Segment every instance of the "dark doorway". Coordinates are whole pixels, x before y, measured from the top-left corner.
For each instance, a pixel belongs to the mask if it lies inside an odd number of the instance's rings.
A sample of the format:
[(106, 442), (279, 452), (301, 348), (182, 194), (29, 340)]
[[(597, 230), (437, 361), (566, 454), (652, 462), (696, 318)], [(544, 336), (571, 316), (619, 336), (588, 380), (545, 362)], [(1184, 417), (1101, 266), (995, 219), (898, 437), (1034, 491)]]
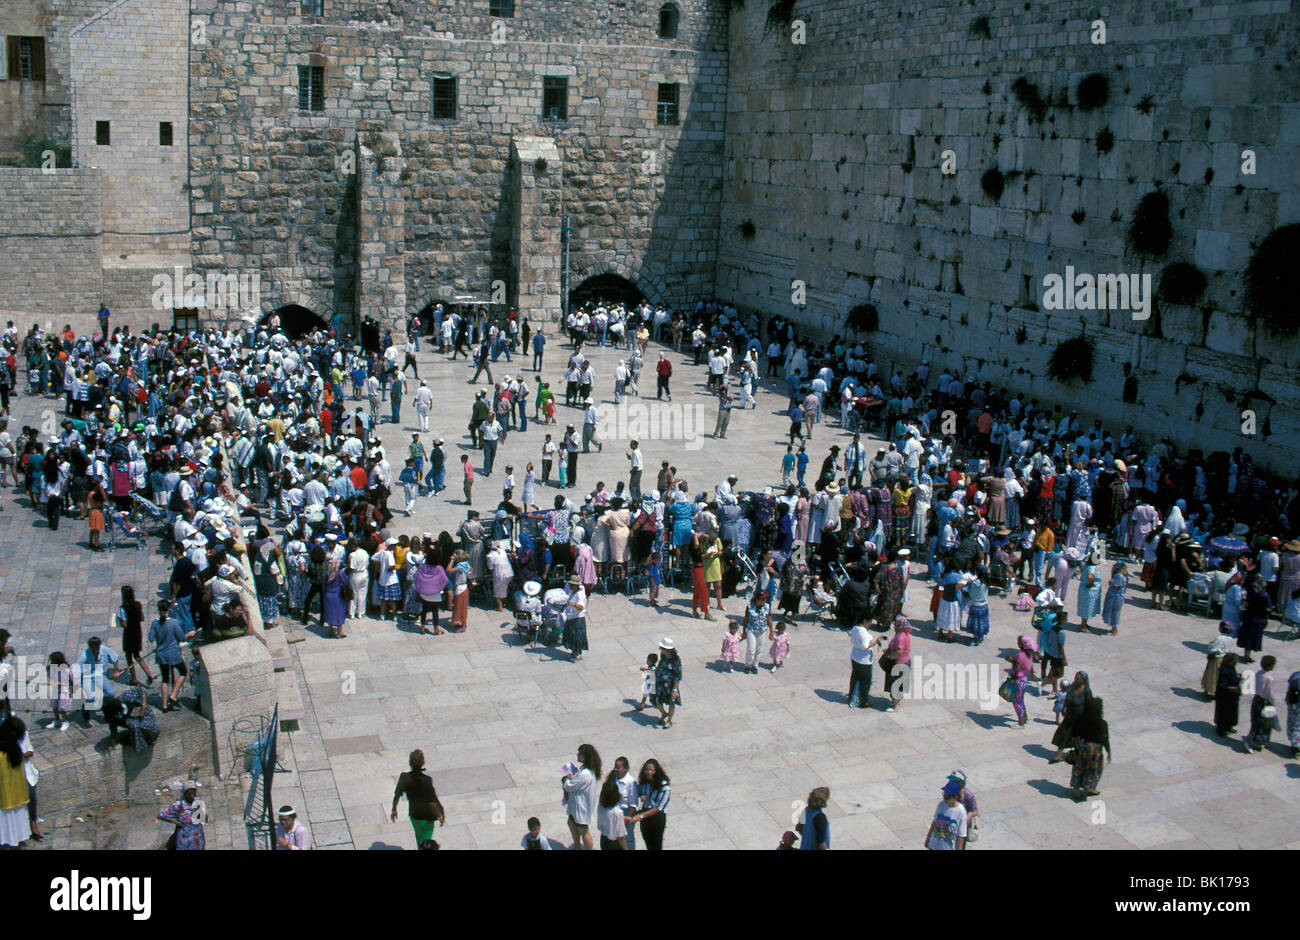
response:
[(618, 275), (607, 273), (588, 278), (571, 290), (569, 296), (570, 308), (575, 309), (585, 303), (596, 301), (611, 303), (620, 302), (629, 309), (641, 303), (644, 298), (643, 294), (633, 283)]
[(280, 329), (284, 334), (292, 339), (297, 339), (317, 329), (328, 330), (328, 324), (325, 319), (306, 308), (296, 304), (289, 304), (279, 308), (262, 318), (259, 325), (265, 325), (272, 315), (278, 315), (280, 322)]

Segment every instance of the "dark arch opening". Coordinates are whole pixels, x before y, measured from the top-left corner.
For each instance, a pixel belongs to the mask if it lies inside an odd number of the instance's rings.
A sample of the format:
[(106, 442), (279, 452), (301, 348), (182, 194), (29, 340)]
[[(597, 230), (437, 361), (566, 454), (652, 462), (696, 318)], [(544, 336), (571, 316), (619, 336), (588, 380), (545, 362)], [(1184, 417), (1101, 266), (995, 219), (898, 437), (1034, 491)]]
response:
[(602, 301), (608, 303), (620, 302), (626, 307), (631, 308), (641, 303), (645, 296), (632, 282), (616, 274), (606, 273), (587, 278), (570, 291), (569, 296), (570, 309), (575, 309), (582, 304), (594, 301)]
[(264, 316), (258, 325), (264, 325), (269, 321), (272, 315), (278, 315), (280, 322), (280, 329), (287, 336), (293, 339), (297, 339), (317, 329), (328, 330), (328, 324), (326, 320), (309, 309), (297, 304), (289, 304), (278, 308), (271, 313)]
[(677, 6), (671, 2), (660, 8), (658, 33), (661, 38), (677, 38), (680, 14)]

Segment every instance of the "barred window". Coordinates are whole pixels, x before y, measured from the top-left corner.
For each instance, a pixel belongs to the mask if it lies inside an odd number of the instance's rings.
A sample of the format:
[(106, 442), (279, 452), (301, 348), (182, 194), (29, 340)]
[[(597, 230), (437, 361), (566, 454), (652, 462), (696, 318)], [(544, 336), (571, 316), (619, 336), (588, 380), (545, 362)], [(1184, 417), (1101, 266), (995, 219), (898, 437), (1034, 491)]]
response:
[(658, 83), (657, 125), (678, 125), (679, 83)]
[(490, 16), (499, 17), (513, 17), (515, 14), (513, 0), (489, 0), (489, 12)]
[(457, 119), (457, 79), (453, 76), (444, 76), (433, 77), (433, 118), (438, 119), (453, 120)]
[(45, 82), (45, 41), (43, 37), (23, 36), (6, 36), (5, 48), (7, 67), (7, 76), (8, 80)]
[(301, 112), (319, 112), (324, 110), (324, 79), (322, 66), (298, 66), (298, 107)]
[(567, 120), (568, 78), (564, 76), (544, 76), (543, 103), (543, 120)]

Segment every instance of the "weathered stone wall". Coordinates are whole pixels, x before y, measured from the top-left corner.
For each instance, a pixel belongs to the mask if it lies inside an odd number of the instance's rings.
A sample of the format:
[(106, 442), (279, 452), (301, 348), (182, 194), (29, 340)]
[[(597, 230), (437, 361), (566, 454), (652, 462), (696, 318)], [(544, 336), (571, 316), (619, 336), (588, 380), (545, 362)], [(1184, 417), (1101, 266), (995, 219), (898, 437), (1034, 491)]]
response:
[[(191, 58), (191, 154), (195, 267), (259, 268), (267, 293), (266, 307), (295, 302), (324, 315), (356, 309), (356, 181), (339, 162), (358, 134), (378, 129), (399, 135), (405, 161), (406, 299), (408, 313), (451, 293), (487, 294), (494, 279), (506, 280), (515, 292), (507, 164), (512, 136), (552, 137), (562, 154), (564, 211), (573, 217), (572, 263), (575, 273), (612, 271), (630, 278), (650, 295), (682, 301), (712, 290), (726, 95), (726, 5), (720, 0), (683, 0), (678, 37), (657, 38), (659, 3), (639, 0), (618, 4), (572, 0), (519, 3), (517, 17), (494, 21), (484, 3), (327, 3), (324, 20), (303, 22), (296, 4), (252, 4), (230, 0), (196, 0), (192, 19), (205, 25), (207, 43)], [(297, 65), (322, 65), (326, 86), (324, 113), (299, 113)], [(542, 122), (542, 79), (546, 75), (569, 75), (568, 121)], [(433, 73), (453, 74), (458, 81), (458, 117), (455, 121), (432, 120)], [(680, 82), (680, 124), (656, 125), (657, 82)]]
[(82, 21), (118, 0), (5, 0), (0, 5), (0, 36), (40, 36), (45, 38), (45, 82), (9, 81), (4, 47), (0, 41), (0, 159), (8, 159), (17, 155), (15, 146), (19, 138), (30, 133), (42, 134), (66, 146), (70, 141), (70, 79), (68, 33)]
[[(120, 265), (125, 254), (131, 267), (157, 266), (163, 270), (187, 260), (189, 237), (189, 195), (186, 189), (188, 114), (186, 82), (189, 47), (188, 0), (123, 0), (77, 26), (69, 36), (74, 114), (73, 153), (77, 165), (100, 167), (104, 184), (105, 255)], [(96, 146), (96, 121), (110, 121), (110, 145)], [(172, 146), (160, 146), (160, 122), (172, 123)]]
[[(1255, 245), (1277, 226), (1300, 221), (1300, 113), (1299, 16), (1290, 2), (1204, 3), (1163, 0), (1108, 9), (1104, 46), (1089, 41), (1097, 6), (1077, 0), (995, 0), (977, 5), (797, 0), (792, 15), (806, 25), (806, 44), (796, 46), (788, 29), (763, 34), (768, 3), (752, 3), (733, 13), (730, 40), (726, 183), (719, 239), (718, 292), (748, 307), (789, 315), (826, 336), (843, 333), (845, 311), (863, 301), (878, 306), (880, 330), (869, 338), (876, 356), (911, 367), (924, 355), (938, 368), (979, 375), (1047, 402), (1068, 401), (1087, 415), (1209, 449), (1243, 447), (1270, 466), (1292, 472), (1300, 455), (1300, 343), (1242, 315), (1242, 274)], [(1046, 311), (1042, 277), (1072, 265), (1081, 273), (1159, 273), (1174, 260), (1195, 263), (1209, 283), (1195, 307), (1166, 304), (1145, 323), (1121, 311)], [(1169, 197), (1173, 239), (1164, 258), (1144, 259), (1125, 252), (1124, 234), (1140, 197), (1158, 188)], [(1061, 383), (1044, 377), (1048, 358), (1057, 342), (1083, 332), (1097, 345), (1092, 383)], [(1077, 84), (1093, 71), (1109, 78), (1109, 100), (1090, 111), (1078, 106)], [(1037, 87), (1045, 105), (1040, 122), (1012, 91), (1018, 77)], [(1240, 434), (1245, 407), (1271, 424), (1268, 437)], [(982, 191), (981, 176), (996, 167), (1006, 178), (1000, 201)], [(1120, 401), (1128, 372), (1139, 382), (1136, 403)], [(807, 305), (791, 305), (791, 280), (807, 284)], [(1257, 154), (1257, 175), (1240, 172), (1245, 148)], [(940, 172), (944, 150), (954, 151), (956, 175)]]
[(91, 325), (100, 302), (101, 274), (100, 233), (102, 227), (99, 171), (91, 169), (60, 169), (47, 174), (37, 169), (0, 168), (0, 309), (0, 317), (13, 320), (23, 331), (33, 322), (59, 329), (77, 314), (88, 315)]

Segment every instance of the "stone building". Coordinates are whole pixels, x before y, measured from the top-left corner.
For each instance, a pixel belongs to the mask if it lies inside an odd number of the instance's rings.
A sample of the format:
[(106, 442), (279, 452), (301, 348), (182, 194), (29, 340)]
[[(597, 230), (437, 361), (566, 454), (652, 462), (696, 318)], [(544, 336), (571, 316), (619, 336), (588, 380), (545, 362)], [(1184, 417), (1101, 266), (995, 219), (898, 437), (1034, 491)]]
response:
[[(149, 294), (153, 276), (175, 270), (227, 277), (257, 274), (258, 302), (197, 311), (209, 321), (291, 310), (303, 323), (375, 315), (398, 327), (439, 298), (496, 296), (534, 317), (555, 317), (567, 289), (610, 274), (641, 295), (679, 306), (713, 294), (763, 314), (787, 314), (818, 336), (859, 335), (886, 367), (928, 356), (933, 368), (985, 376), (1029, 396), (1215, 449), (1245, 446), (1265, 463), (1290, 470), (1300, 453), (1296, 381), (1300, 344), (1285, 315), (1272, 321), (1247, 305), (1245, 272), (1269, 236), (1298, 222), (1300, 18), (1288, 1), (1159, 0), (1112, 10), (1073, 0), (993, 0), (978, 6), (886, 0), (448, 0), (12, 0), (0, 26), (45, 38), (47, 124), (72, 144), (79, 164), (69, 175), (1, 174), (1, 242), (13, 250), (0, 270), (0, 315), (66, 310), (98, 292), (132, 323), (170, 320)], [(1047, 284), (1071, 271), (1106, 280), (1129, 274), (1162, 296), (1141, 309), (1052, 309)], [(13, 145), (17, 114), (42, 109), (28, 88), (0, 82), (0, 152)], [(51, 296), (64, 259), (99, 278), (71, 301)], [(31, 211), (49, 211), (63, 200), (73, 207), (58, 239), (43, 238)], [(1048, 373), (1053, 350), (1070, 340), (1078, 375)], [(97, 121), (111, 121), (111, 144), (96, 144)], [(173, 146), (162, 148), (160, 124), (171, 121)]]

